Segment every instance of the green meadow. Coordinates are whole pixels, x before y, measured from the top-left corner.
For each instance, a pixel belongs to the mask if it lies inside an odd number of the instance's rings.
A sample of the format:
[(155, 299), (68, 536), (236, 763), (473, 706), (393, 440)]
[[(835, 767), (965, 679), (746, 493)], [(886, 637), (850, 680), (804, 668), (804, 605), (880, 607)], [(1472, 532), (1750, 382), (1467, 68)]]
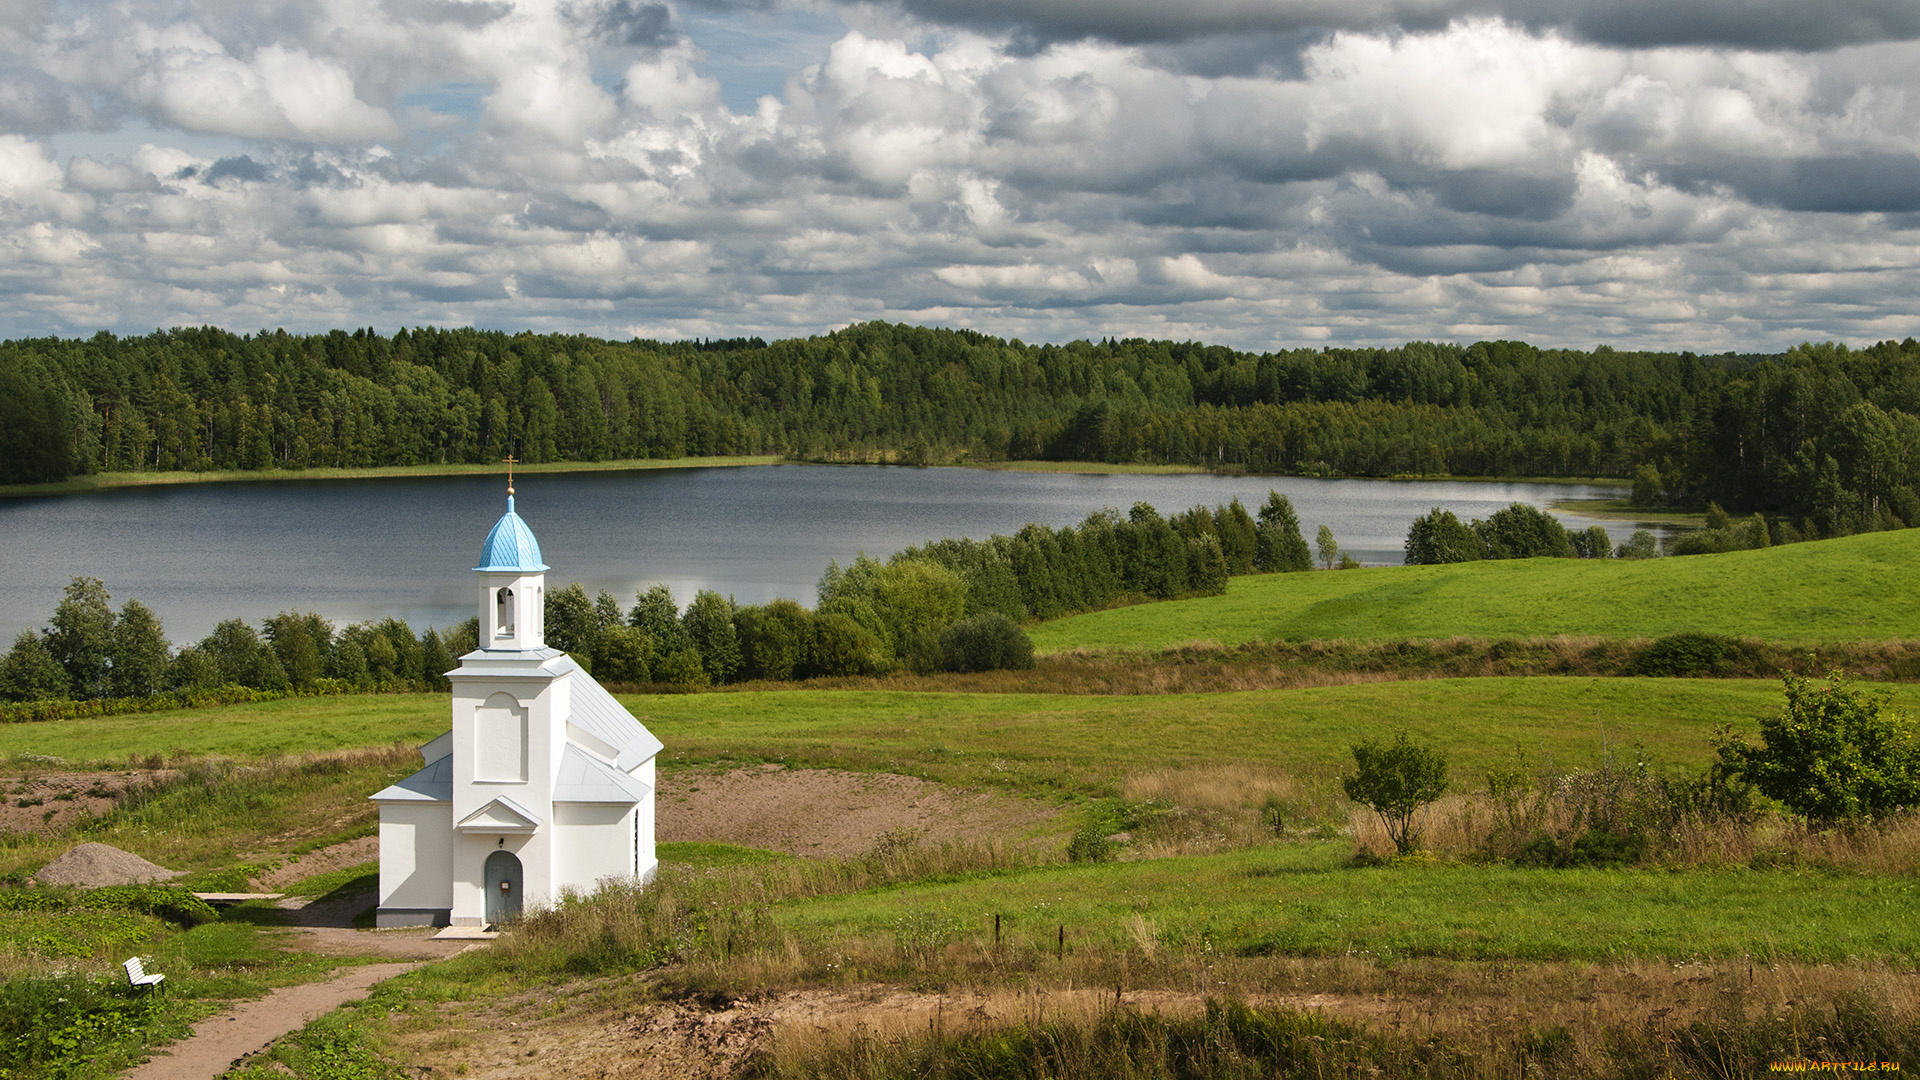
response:
[[(1404, 730), (1445, 749), (1463, 773), (1506, 759), (1519, 746), (1538, 764), (1589, 765), (1604, 748), (1643, 746), (1658, 763), (1693, 764), (1707, 759), (1713, 729), (1728, 722), (1746, 727), (1779, 707), (1781, 686), (1773, 680), (1500, 677), (1420, 680), (1209, 694), (1135, 695), (981, 694), (871, 690), (745, 691), (620, 697), (665, 742), (664, 767), (774, 761), (800, 766), (896, 771), (957, 784), (1006, 786), (1022, 790), (1108, 794), (1124, 776), (1160, 768), (1249, 760), (1303, 773), (1340, 768), (1354, 740)], [(404, 694), (310, 698), (197, 710), (0, 726), (0, 753), (18, 762), (40, 755), (112, 766), (152, 754), (250, 758), (428, 741), (446, 729), (448, 705), (441, 694)], [(1920, 686), (1890, 686), (1895, 704), (1920, 708)]]
[(1904, 958), (1920, 952), (1920, 884), (1908, 879), (1845, 873), (1735, 868), (1672, 871), (1618, 868), (1550, 870), (1418, 861), (1356, 867), (1348, 841), (1275, 845), (1221, 854), (992, 874), (789, 903), (775, 912), (781, 925), (804, 939), (887, 938), (906, 932), (937, 933), (954, 940), (989, 943), (996, 913), (1012, 940), (1042, 952), (1056, 948), (1062, 926), (1070, 949), (1120, 955), (1141, 950), (1143, 932), (1152, 935), (1148, 946), (1236, 955), (1364, 956), (1384, 963), (1412, 957), (1482, 960), (1718, 959), (1751, 956), (1831, 963), (1852, 958)]
[(1079, 648), (1156, 650), (1186, 643), (1354, 639), (1371, 641), (1454, 637), (1655, 637), (1690, 631), (1789, 642), (1879, 641), (1920, 636), (1920, 530), (1902, 530), (1743, 552), (1638, 561), (1538, 559), (1235, 577), (1225, 595), (1113, 609), (1040, 624), (1029, 631), (1039, 653)]

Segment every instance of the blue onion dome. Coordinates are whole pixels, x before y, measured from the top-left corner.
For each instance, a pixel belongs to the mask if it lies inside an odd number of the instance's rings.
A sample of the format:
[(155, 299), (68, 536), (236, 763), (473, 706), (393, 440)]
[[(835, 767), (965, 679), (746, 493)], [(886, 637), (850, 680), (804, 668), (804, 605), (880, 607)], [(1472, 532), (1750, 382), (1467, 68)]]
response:
[(550, 569), (543, 561), (537, 540), (528, 525), (515, 513), (513, 496), (509, 494), (507, 501), (507, 511), (494, 526), (486, 538), (476, 571), (491, 572), (511, 571), (524, 572), (541, 572)]

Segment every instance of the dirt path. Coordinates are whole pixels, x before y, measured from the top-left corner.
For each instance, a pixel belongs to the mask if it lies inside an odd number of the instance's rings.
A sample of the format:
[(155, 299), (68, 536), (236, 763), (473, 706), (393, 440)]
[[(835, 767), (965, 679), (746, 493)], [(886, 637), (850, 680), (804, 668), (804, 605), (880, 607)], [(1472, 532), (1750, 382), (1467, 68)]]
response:
[(192, 1034), (126, 1074), (126, 1080), (213, 1080), (232, 1067), (237, 1059), (262, 1050), (276, 1040), (341, 1005), (365, 997), (375, 984), (419, 966), (426, 961), (376, 964), (355, 968), (329, 981), (281, 988), (258, 1000), (245, 1003), (195, 1024)]

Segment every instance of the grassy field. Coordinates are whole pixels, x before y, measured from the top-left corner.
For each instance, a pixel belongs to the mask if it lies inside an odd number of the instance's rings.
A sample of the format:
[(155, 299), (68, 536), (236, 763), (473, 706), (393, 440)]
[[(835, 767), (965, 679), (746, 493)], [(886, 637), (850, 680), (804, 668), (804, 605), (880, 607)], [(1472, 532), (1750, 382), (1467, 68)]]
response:
[[(1777, 681), (1568, 678), (1481, 678), (1423, 680), (1217, 694), (1134, 695), (974, 694), (844, 690), (725, 692), (685, 695), (622, 695), (622, 701), (666, 743), (665, 767), (753, 761), (902, 772), (954, 783), (1057, 792), (1109, 793), (1124, 776), (1161, 767), (1252, 760), (1304, 773), (1343, 766), (1352, 741), (1404, 729), (1449, 751), (1459, 769), (1472, 770), (1503, 759), (1518, 745), (1543, 764), (1585, 765), (1606, 745), (1624, 749), (1640, 742), (1660, 762), (1693, 763), (1706, 759), (1712, 729), (1777, 711), (1781, 691)], [(446, 729), (448, 713), (442, 694), (310, 698), (200, 710), (0, 726), (0, 755), (43, 755), (115, 765), (149, 754), (248, 757), (427, 741)], [(1920, 708), (1920, 686), (1892, 687), (1897, 704)]]
[(1029, 631), (1041, 653), (1077, 648), (1159, 649), (1196, 640), (1232, 644), (1255, 640), (1387, 640), (1457, 636), (1555, 636), (1654, 637), (1688, 631), (1780, 641), (1830, 642), (1920, 637), (1920, 599), (1912, 567), (1920, 563), (1920, 530), (1902, 530), (1746, 552), (1641, 561), (1540, 559), (1239, 577), (1232, 579), (1224, 596), (1159, 603), (1099, 612), (1041, 624)]
[(1914, 881), (1864, 875), (1734, 869), (1673, 872), (1631, 869), (1548, 870), (1418, 862), (1366, 867), (1352, 865), (1350, 843), (1274, 845), (1220, 855), (1044, 869), (805, 900), (779, 908), (775, 919), (801, 938), (882, 941), (913, 933), (978, 944), (989, 943), (995, 913), (1014, 942), (1043, 953), (1056, 947), (1063, 926), (1069, 948), (1119, 956), (1155, 948), (1234, 955), (1359, 956), (1386, 963), (1413, 957), (1483, 960), (1709, 959), (1749, 956), (1831, 962), (1854, 958), (1904, 958), (1920, 952), (1920, 927), (1911, 916), (1920, 900)]
[[(423, 465), (344, 468), (190, 471), (97, 473), (56, 483), (0, 485), (0, 498), (73, 494), (116, 488), (160, 485), (267, 481), (357, 479), (392, 477), (464, 475), (504, 473), (500, 463), (444, 463)], [(665, 459), (632, 459), (597, 462), (556, 462), (514, 465), (516, 474), (647, 470), (680, 468), (773, 465), (785, 460), (779, 456), (723, 456)]]
[(27, 754), (55, 757), (73, 764), (126, 765), (130, 758), (175, 757), (184, 754), (203, 756), (256, 757), (424, 742), (445, 731), (451, 720), (446, 696), (412, 693), (283, 699), (276, 702), (32, 723), (0, 725), (0, 754), (16, 760)]

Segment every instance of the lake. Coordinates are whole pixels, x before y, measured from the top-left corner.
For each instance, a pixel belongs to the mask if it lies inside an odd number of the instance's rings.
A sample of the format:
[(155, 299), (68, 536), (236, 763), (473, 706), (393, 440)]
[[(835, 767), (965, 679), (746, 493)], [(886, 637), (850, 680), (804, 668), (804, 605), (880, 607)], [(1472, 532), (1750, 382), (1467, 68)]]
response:
[[(756, 604), (784, 595), (812, 606), (815, 584), (830, 558), (846, 563), (861, 551), (880, 557), (928, 539), (1013, 532), (1027, 522), (1074, 525), (1094, 511), (1148, 502), (1165, 514), (1239, 498), (1255, 514), (1271, 488), (1290, 496), (1311, 545), (1320, 524), (1330, 525), (1342, 547), (1367, 564), (1399, 564), (1408, 525), (1435, 505), (1468, 520), (1520, 501), (1543, 507), (1555, 500), (1610, 495), (1615, 489), (1579, 485), (1178, 475), (1107, 475), (871, 466), (782, 465), (523, 475), (517, 478), (517, 510), (538, 535), (553, 586), (579, 581), (593, 594), (605, 588), (629, 606), (637, 590), (664, 581), (683, 604), (704, 587)], [(456, 624), (473, 614), (472, 569), (487, 531), (504, 510), (504, 478), (463, 476), (151, 486), (68, 496), (0, 500), (0, 549), (9, 552), (0, 585), (0, 649), (23, 629), (43, 627), (71, 577), (103, 578), (116, 604), (135, 596), (157, 611), (176, 645), (197, 640), (223, 619), (241, 617), (254, 624), (282, 610), (315, 611), (340, 624), (393, 615), (420, 629)], [(1637, 526), (1561, 514), (1570, 529), (1601, 523), (1618, 544)]]

